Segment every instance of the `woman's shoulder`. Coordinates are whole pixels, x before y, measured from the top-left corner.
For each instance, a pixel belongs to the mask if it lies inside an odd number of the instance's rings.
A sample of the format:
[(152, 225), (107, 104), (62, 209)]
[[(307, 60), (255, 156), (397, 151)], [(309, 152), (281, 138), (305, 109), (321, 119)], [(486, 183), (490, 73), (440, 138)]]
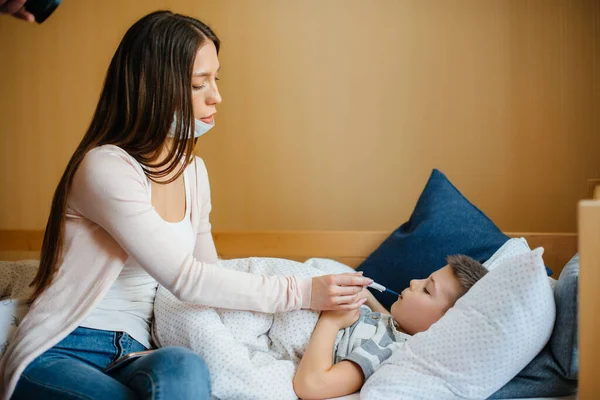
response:
[(96, 186), (105, 190), (109, 190), (123, 186), (128, 186), (133, 181), (145, 184), (146, 181), (144, 172), (140, 164), (131, 156), (125, 151), (117, 146), (111, 145), (103, 145), (90, 150), (84, 157), (74, 176), (73, 187), (92, 187)]
[(144, 175), (144, 172), (140, 164), (130, 155), (126, 151), (119, 147), (114, 145), (103, 145), (92, 149), (86, 154), (82, 162), (82, 166), (101, 174), (106, 173), (111, 174), (120, 171), (129, 171)]
[(198, 197), (210, 200), (210, 186), (208, 178), (208, 173), (204, 162), (201, 157), (195, 156), (190, 163), (186, 168), (191, 185), (193, 193)]
[(194, 180), (199, 183), (208, 180), (208, 174), (205, 163), (204, 163), (203, 159), (198, 156), (194, 156), (194, 157), (190, 163), (187, 168), (193, 175), (195, 179)]
[(89, 150), (84, 159), (89, 162), (93, 162), (97, 163), (109, 160), (116, 158), (129, 162), (133, 161), (135, 164), (139, 164), (131, 155), (121, 148), (115, 145), (109, 144), (105, 145), (102, 145)]

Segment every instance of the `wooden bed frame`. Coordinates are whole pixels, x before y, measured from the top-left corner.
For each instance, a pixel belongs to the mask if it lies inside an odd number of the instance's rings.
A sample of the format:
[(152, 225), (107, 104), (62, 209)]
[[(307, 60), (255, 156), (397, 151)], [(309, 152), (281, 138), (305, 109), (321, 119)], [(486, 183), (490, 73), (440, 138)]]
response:
[[(389, 236), (390, 232), (386, 231), (223, 231), (212, 233), (220, 259), (227, 259), (253, 257), (272, 257), (303, 261), (313, 257), (317, 257), (334, 259), (355, 268)], [(553, 277), (558, 278), (563, 267), (577, 251), (578, 239), (576, 233), (506, 233), (511, 237), (525, 237), (532, 249), (541, 246), (545, 248), (544, 259), (548, 267), (553, 270)], [(43, 237), (43, 231), (0, 231), (0, 260), (38, 259)]]
[[(579, 399), (595, 399), (600, 391), (600, 379), (596, 379), (600, 371), (600, 342), (596, 336), (600, 329), (600, 319), (597, 315), (600, 305), (600, 200), (590, 200), (579, 203), (579, 233), (508, 233), (512, 237), (525, 237), (532, 248), (540, 246), (545, 248), (544, 259), (546, 263), (554, 272), (554, 278), (558, 278), (563, 267), (579, 248), (582, 276), (579, 299), (580, 352)], [(252, 256), (285, 258), (300, 261), (313, 257), (332, 258), (355, 268), (388, 236), (390, 232), (336, 231), (290, 231), (266, 232), (213, 232), (220, 258), (226, 259), (248, 257)], [(38, 259), (43, 236), (41, 231), (0, 231), (0, 260)]]

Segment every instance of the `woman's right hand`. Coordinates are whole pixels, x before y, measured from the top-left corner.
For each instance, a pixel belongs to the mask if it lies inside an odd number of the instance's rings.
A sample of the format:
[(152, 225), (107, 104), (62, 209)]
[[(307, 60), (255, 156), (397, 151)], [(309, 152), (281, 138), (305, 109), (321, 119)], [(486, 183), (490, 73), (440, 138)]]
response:
[(318, 311), (328, 310), (345, 311), (358, 309), (367, 300), (360, 294), (363, 288), (373, 282), (370, 278), (363, 277), (361, 272), (351, 273), (325, 275), (312, 278), (311, 309)]

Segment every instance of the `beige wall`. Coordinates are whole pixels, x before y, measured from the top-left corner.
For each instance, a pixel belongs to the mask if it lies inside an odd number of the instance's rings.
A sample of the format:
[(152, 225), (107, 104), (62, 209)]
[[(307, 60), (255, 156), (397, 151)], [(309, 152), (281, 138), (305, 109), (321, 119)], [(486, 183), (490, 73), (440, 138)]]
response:
[(39, 27), (8, 18), (0, 18), (0, 229), (44, 229), (52, 193), (71, 154), (89, 123), (109, 60), (125, 30), (137, 19), (153, 9), (168, 8), (206, 20), (223, 40), (221, 90), (225, 100), (218, 115), (217, 127), (199, 141), (197, 149), (208, 165), (213, 191), (213, 229), (328, 229), (391, 230), (408, 217), (432, 168), (441, 168), (466, 195), (506, 231), (576, 231), (576, 201), (586, 195), (588, 178), (600, 177), (600, 6), (598, 1), (554, 0), (371, 1), (353, 0), (259, 0), (85, 1), (65, 0), (53, 16)]

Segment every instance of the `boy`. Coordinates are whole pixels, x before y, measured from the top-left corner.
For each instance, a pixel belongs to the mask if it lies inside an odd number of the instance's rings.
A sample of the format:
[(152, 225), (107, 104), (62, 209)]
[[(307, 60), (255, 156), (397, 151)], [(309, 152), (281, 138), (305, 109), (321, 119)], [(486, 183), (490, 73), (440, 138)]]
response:
[(351, 312), (323, 312), (314, 330), (307, 348), (296, 373), (293, 384), (296, 394), (303, 399), (337, 397), (356, 392), (361, 388), (364, 382), (385, 360), (391, 356), (394, 349), (400, 346), (412, 335), (426, 330), (443, 316), (487, 271), (478, 261), (463, 255), (447, 256), (447, 265), (431, 274), (427, 279), (410, 281), (410, 287), (404, 290), (388, 312), (374, 297), (371, 293), (365, 290), (366, 306)]

